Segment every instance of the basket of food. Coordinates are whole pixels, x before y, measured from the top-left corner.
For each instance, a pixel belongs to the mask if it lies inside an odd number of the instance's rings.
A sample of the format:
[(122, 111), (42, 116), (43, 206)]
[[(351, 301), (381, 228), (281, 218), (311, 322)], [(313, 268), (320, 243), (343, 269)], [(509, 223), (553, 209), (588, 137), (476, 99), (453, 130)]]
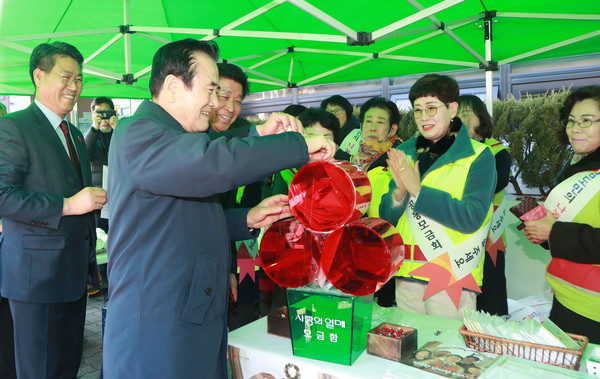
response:
[(538, 344), (522, 341), (512, 340), (469, 331), (464, 325), (458, 330), (463, 337), (467, 347), (484, 352), (487, 352), (500, 355), (505, 354), (562, 367), (574, 370), (578, 370), (582, 356), (588, 344), (588, 337), (572, 334), (567, 334), (581, 347), (578, 349), (571, 349)]

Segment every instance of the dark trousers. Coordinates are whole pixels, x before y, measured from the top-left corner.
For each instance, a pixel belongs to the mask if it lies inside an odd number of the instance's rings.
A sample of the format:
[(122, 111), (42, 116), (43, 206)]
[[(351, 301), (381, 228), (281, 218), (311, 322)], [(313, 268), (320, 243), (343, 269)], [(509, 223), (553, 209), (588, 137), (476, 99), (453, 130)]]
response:
[(596, 344), (600, 344), (600, 322), (594, 321), (575, 312), (566, 307), (554, 297), (552, 307), (549, 318), (559, 327), (564, 331), (568, 333), (586, 336), (589, 338), (589, 342)]
[(230, 304), (228, 310), (228, 317), (227, 322), (229, 331), (232, 331), (236, 329), (246, 325), (258, 319), (259, 318), (258, 305), (258, 300), (247, 303), (240, 303)]
[(374, 295), (377, 300), (377, 304), (381, 307), (391, 307), (395, 306), (395, 280), (393, 276), (389, 281), (385, 283), (383, 287), (376, 291)]
[(507, 294), (505, 268), (505, 252), (498, 251), (495, 267), (487, 251), (484, 260), (483, 280), (481, 288), (482, 293), (477, 296), (477, 310), (488, 312), (492, 315), (508, 315)]
[(13, 326), (12, 317), (8, 300), (0, 297), (0, 379), (16, 379), (16, 374), (14, 348)]
[[(259, 318), (259, 301), (260, 297), (258, 281), (258, 276), (257, 276), (253, 279), (249, 276), (244, 277), (240, 283), (239, 279), (239, 275), (236, 276), (238, 283), (238, 297), (235, 303), (230, 299), (228, 310), (227, 324), (230, 332), (252, 322)], [(255, 275), (259, 275), (256, 271)]]
[(287, 289), (284, 287), (282, 287), (275, 283), (274, 285), (272, 301), (271, 310), (271, 312), (277, 311), (280, 308), (285, 306), (286, 307), (288, 306), (287, 299)]
[(81, 361), (87, 297), (85, 294), (76, 302), (41, 304), (9, 300), (14, 323), (16, 368), (19, 379), (60, 378), (76, 378)]

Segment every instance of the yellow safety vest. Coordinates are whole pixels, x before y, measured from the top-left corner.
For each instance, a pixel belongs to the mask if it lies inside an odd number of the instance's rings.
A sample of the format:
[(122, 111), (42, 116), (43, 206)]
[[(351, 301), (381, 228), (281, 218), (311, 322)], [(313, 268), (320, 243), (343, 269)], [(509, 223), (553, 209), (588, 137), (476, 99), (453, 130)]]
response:
[[(586, 264), (577, 263), (563, 259), (557, 258), (553, 258), (547, 268), (546, 277), (554, 291), (554, 295), (559, 302), (571, 310), (583, 316), (598, 322), (600, 322), (600, 265)], [(575, 217), (571, 222), (578, 223), (587, 224), (595, 228), (600, 228), (600, 192), (598, 192), (592, 198)]]
[[(489, 146), (495, 157), (498, 152), (504, 150), (509, 150), (508, 147), (503, 144), (499, 141), (493, 138), (487, 138), (484, 142), (485, 145)], [(501, 204), (504, 199), (505, 195), (505, 190), (503, 189), (495, 194), (492, 201), (493, 207), (497, 207)], [(502, 234), (502, 237), (505, 247), (507, 243), (506, 235), (505, 230)]]
[[(424, 177), (421, 185), (441, 190), (449, 193), (455, 198), (462, 199), (464, 189), (469, 171), (472, 164), (476, 158), (488, 147), (474, 140), (471, 140), (472, 145), (475, 152), (473, 155), (466, 157), (445, 165), (431, 172)], [(400, 269), (395, 275), (397, 276), (410, 277), (426, 281), (430, 278), (420, 277), (408, 274), (412, 271), (426, 263), (425, 257), (416, 244), (416, 241), (409, 227), (408, 221), (405, 212), (398, 222), (397, 229), (402, 237), (406, 248), (404, 261)], [(484, 227), (485, 227), (490, 219), (493, 212), (493, 207), (490, 202), (488, 213), (484, 221), (478, 230), (470, 234), (465, 234), (446, 227), (444, 228), (451, 240), (457, 245), (465, 241)], [(482, 251), (480, 264), (471, 272), (478, 285), (481, 287), (483, 275), (483, 258), (485, 254)]]
[[(499, 141), (493, 138), (487, 138), (484, 142), (485, 145), (489, 146), (495, 157), (498, 152), (504, 150), (510, 150)], [(504, 188), (502, 190), (495, 194), (492, 202), (494, 206), (499, 206), (504, 198), (505, 194)]]
[(370, 205), (367, 211), (367, 216), (379, 218), (379, 207), (381, 202), (382, 196), (388, 192), (390, 183), (393, 179), (391, 173), (386, 167), (381, 166), (373, 169), (367, 172), (368, 178), (370, 182), (372, 191), (371, 196), (372, 196)]

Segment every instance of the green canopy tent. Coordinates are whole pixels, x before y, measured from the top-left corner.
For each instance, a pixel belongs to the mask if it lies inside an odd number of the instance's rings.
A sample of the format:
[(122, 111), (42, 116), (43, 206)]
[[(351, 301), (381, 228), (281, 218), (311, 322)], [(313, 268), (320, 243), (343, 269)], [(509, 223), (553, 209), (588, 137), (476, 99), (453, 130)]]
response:
[(596, 53), (600, 52), (600, 1), (578, 0), (568, 2), (555, 0), (386, 0), (382, 1), (296, 0), (233, 0), (225, 2), (198, 0), (107, 0), (94, 2), (82, 0), (0, 0), (0, 94), (33, 94), (33, 86), (28, 75), (28, 59), (33, 47), (40, 43), (61, 40), (77, 46), (85, 57), (84, 72), (87, 83), (81, 95), (87, 97), (149, 98), (148, 84), (153, 53), (164, 43), (184, 38), (213, 39), (219, 43), (222, 59), (240, 66), (248, 73), (254, 92), (286, 88), (479, 67), (486, 78), (488, 96), (491, 100), (492, 74), (500, 64)]

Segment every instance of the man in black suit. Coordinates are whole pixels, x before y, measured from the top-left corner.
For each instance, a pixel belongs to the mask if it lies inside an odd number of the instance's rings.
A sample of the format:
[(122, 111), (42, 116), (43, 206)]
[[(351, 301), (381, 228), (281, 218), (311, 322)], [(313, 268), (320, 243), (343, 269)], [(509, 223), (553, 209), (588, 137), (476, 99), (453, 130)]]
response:
[(97, 283), (97, 269), (95, 257), (95, 224), (92, 212), (106, 202), (106, 193), (100, 188), (91, 187), (90, 162), (81, 132), (65, 120), (80, 95), (83, 84), (82, 67), (83, 57), (75, 47), (65, 43), (40, 44), (31, 52), (29, 73), (35, 86), (35, 101), (26, 109), (0, 118), (0, 214), (3, 230), (0, 246), (0, 291), (3, 297), (8, 298), (14, 323), (15, 357), (18, 378), (76, 378), (81, 358), (86, 305), (86, 286), (89, 277)]
[[(14, 351), (12, 318), (7, 299), (0, 297), (0, 379), (12, 379), (16, 378), (16, 370), (14, 364)], [(0, 103), (0, 117), (6, 114), (6, 108), (3, 103)], [(2, 221), (0, 218), (0, 239), (1, 241), (2, 225)]]

